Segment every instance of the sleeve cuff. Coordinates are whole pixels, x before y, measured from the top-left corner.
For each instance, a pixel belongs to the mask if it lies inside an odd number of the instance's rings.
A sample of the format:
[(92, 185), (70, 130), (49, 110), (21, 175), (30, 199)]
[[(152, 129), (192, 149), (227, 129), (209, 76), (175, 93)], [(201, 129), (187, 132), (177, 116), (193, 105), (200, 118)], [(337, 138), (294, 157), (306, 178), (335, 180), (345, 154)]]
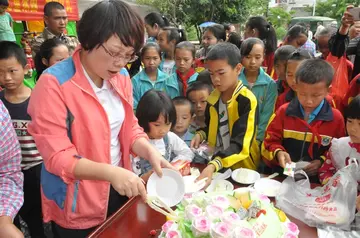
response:
[(214, 157), (216, 158), (211, 161), (208, 163), (214, 165), (216, 169), (215, 172), (216, 172), (222, 169), (223, 167), (223, 165), (220, 157)]
[(280, 149), (276, 149), (273, 153), (273, 157), (276, 162), (278, 162), (277, 157), (277, 153), (281, 151), (283, 151), (283, 150), (279, 148)]
[(320, 156), (319, 160), (321, 161), (321, 166), (323, 164), (326, 159), (326, 156), (322, 155), (324, 156)]
[(206, 138), (206, 133), (205, 132), (201, 130), (202, 131), (198, 131), (195, 133), (200, 135), (202, 141), (204, 141), (208, 138)]

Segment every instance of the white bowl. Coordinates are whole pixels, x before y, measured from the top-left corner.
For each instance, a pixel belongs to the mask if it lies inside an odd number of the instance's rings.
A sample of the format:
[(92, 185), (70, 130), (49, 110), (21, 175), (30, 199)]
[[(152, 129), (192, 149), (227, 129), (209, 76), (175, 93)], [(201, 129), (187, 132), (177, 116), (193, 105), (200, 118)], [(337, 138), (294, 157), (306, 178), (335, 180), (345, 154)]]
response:
[(271, 179), (265, 178), (263, 178), (255, 182), (254, 187), (256, 191), (260, 194), (262, 194), (268, 197), (275, 197), (279, 192), (281, 185), (281, 184), (279, 181)]
[(184, 196), (185, 192), (185, 188), (184, 181), (181, 175), (178, 171), (163, 168), (163, 175), (161, 178), (155, 173), (152, 174), (149, 179), (147, 185), (147, 193), (151, 196), (155, 196), (162, 200), (164, 203), (170, 207), (174, 206), (181, 202)]
[(209, 186), (206, 190), (206, 192), (219, 192), (232, 191), (234, 189), (234, 185), (230, 182), (226, 180), (213, 180)]
[(256, 171), (244, 168), (240, 168), (233, 171), (231, 176), (233, 180), (239, 183), (244, 184), (252, 184), (256, 182), (256, 181), (260, 179), (260, 174), (257, 172)]

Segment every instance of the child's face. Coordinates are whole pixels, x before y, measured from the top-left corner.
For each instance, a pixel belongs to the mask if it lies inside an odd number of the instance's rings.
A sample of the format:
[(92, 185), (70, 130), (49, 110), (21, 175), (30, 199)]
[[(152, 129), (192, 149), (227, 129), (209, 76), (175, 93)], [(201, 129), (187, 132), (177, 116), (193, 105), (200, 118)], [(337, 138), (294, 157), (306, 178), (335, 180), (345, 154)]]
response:
[(155, 37), (157, 36), (159, 32), (158, 26), (159, 25), (155, 24), (154, 25), (152, 28), (149, 24), (145, 24), (145, 28), (148, 36), (151, 37)]
[(157, 121), (149, 123), (149, 130), (148, 135), (150, 138), (151, 139), (161, 139), (170, 131), (172, 123), (167, 122), (165, 121), (165, 117), (161, 114), (160, 114), (157, 120)]
[(161, 61), (161, 59), (159, 53), (154, 47), (151, 47), (147, 49), (142, 58), (142, 61), (146, 70), (151, 71), (156, 71)]
[(315, 109), (319, 106), (323, 99), (327, 96), (329, 88), (324, 81), (319, 82), (314, 84), (308, 84), (300, 81), (295, 85), (295, 90), (297, 94), (298, 99), (304, 110), (306, 114), (310, 114)]
[(170, 42), (168, 42), (168, 32), (166, 31), (160, 30), (160, 31), (157, 38), (158, 42), (158, 43), (160, 47), (163, 52), (170, 52), (172, 50)]
[(68, 48), (64, 45), (60, 45), (54, 48), (53, 49), (53, 54), (50, 58), (48, 64), (49, 67), (55, 64), (56, 63), (68, 58), (70, 56)]
[(205, 31), (202, 37), (202, 45), (203, 45), (205, 49), (211, 45), (214, 45), (218, 43), (218, 40), (217, 39), (211, 31), (207, 30), (208, 31)]
[(352, 142), (355, 143), (360, 143), (360, 120), (358, 119), (352, 119), (348, 118), (346, 122), (346, 126), (348, 134), (349, 135)]
[(2, 14), (6, 11), (8, 7), (6, 6), (0, 6), (0, 14)]
[(296, 81), (295, 75), (296, 73), (297, 68), (300, 64), (302, 61), (289, 60), (287, 63), (286, 70), (286, 81), (289, 87), (293, 90), (295, 89)]
[(274, 68), (276, 75), (277, 75), (279, 80), (286, 80), (286, 61), (280, 60), (279, 59), (275, 65), (274, 64)]
[(24, 68), (18, 61), (15, 57), (11, 57), (9, 58), (0, 60), (0, 85), (4, 86), (7, 90), (15, 90), (20, 87), (23, 83), (24, 77), (28, 72), (27, 66)]
[(261, 66), (264, 60), (264, 50), (263, 46), (259, 44), (255, 44), (252, 49), (250, 53), (242, 59), (242, 64), (246, 70), (246, 71), (251, 72), (257, 72)]
[(187, 104), (185, 105), (175, 105), (177, 117), (176, 124), (173, 128), (174, 133), (178, 134), (179, 135), (183, 135), (188, 129), (192, 121), (193, 115), (191, 115), (191, 106)]
[(209, 95), (209, 94), (208, 90), (204, 89), (205, 90), (199, 90), (191, 91), (188, 96), (189, 96), (189, 100), (193, 103), (195, 110), (196, 117), (202, 117), (204, 116), (207, 103), (207, 99)]
[(189, 72), (189, 71), (192, 67), (194, 60), (193, 56), (191, 51), (187, 49), (176, 49), (175, 52), (175, 61), (177, 69), (183, 74), (185, 74)]
[(225, 92), (230, 89), (234, 87), (237, 84), (238, 80), (238, 76), (240, 72), (241, 68), (241, 64), (240, 63), (234, 68), (230, 65), (226, 59), (220, 59), (218, 60), (208, 60), (207, 63), (208, 68), (211, 78), (213, 84), (215, 88), (221, 92)]
[(318, 46), (319, 50), (322, 54), (322, 55), (326, 60), (326, 58), (329, 54), (329, 42), (328, 44), (330, 37), (328, 36), (319, 36), (318, 39)]

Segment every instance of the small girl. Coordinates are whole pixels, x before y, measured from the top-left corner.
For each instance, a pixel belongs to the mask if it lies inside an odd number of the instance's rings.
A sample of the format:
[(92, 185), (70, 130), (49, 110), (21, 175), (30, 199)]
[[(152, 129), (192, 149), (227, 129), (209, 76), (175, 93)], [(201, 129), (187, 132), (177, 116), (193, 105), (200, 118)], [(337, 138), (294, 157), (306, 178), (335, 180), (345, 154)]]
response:
[(168, 75), (160, 70), (159, 67), (161, 60), (161, 51), (159, 45), (155, 43), (148, 43), (141, 49), (141, 59), (144, 65), (144, 69), (132, 78), (133, 92), (133, 105), (135, 110), (136, 110), (138, 103), (145, 92), (151, 89), (155, 89), (167, 92), (170, 97), (173, 98), (179, 95), (179, 89), (177, 81), (170, 80)]
[(279, 93), (276, 103), (276, 110), (284, 104), (291, 101), (296, 95), (295, 92), (294, 88), (296, 83), (295, 76), (297, 68), (300, 64), (304, 60), (313, 58), (308, 50), (298, 49), (292, 53), (288, 56), (287, 61), (285, 67), (285, 82), (283, 90)]
[(162, 58), (162, 60), (159, 67), (162, 71), (170, 75), (175, 72), (176, 68), (174, 58), (175, 46), (179, 43), (183, 41), (186, 41), (186, 37), (184, 29), (180, 29), (172, 27), (165, 27), (160, 30), (160, 31), (158, 35), (158, 42), (163, 53)]
[(145, 25), (145, 29), (147, 33), (148, 36), (147, 43), (152, 42), (156, 42), (157, 37), (161, 29), (170, 25), (168, 20), (164, 15), (163, 17), (160, 13), (154, 12), (152, 12), (147, 15), (146, 15), (144, 19)]
[(68, 47), (67, 46), (63, 41), (57, 38), (53, 38), (45, 41), (41, 44), (39, 52), (36, 54), (35, 59), (35, 67), (37, 72), (37, 76), (36, 80), (38, 80), (44, 70), (58, 62), (63, 60), (69, 57), (70, 56)]
[(263, 41), (257, 38), (248, 38), (242, 43), (241, 48), (241, 62), (243, 67), (240, 73), (239, 78), (243, 83), (247, 87), (253, 92), (256, 97), (258, 102), (259, 114), (258, 129), (256, 138), (258, 142), (262, 142), (264, 137), (265, 131), (270, 118), (273, 113), (277, 95), (277, 86), (275, 81), (265, 72), (261, 66), (264, 60), (265, 47)]
[[(164, 92), (151, 89), (145, 93), (139, 102), (136, 113), (136, 118), (137, 116), (139, 124), (144, 130), (150, 139), (150, 143), (158, 149), (165, 159), (171, 162), (174, 162), (178, 160), (184, 160), (191, 161), (194, 157), (193, 153), (183, 140), (174, 133), (169, 130), (176, 124), (176, 109), (169, 96)], [(146, 160), (137, 158), (133, 158), (133, 168), (135, 173), (142, 174), (142, 178), (146, 181), (152, 172), (150, 163)]]
[(215, 24), (205, 28), (204, 32), (202, 36), (202, 44), (203, 48), (199, 49), (196, 53), (196, 58), (205, 58), (210, 46), (216, 44), (220, 42), (226, 41), (226, 32), (224, 26), (219, 24)]
[[(329, 179), (336, 173), (336, 171), (348, 165), (350, 159), (355, 158), (360, 166), (360, 95), (358, 95), (349, 105), (345, 112), (347, 134), (350, 136), (337, 139), (336, 138), (332, 139), (331, 146), (329, 151), (326, 156), (326, 159), (322, 166), (319, 170), (319, 178), (322, 184), (326, 184)], [(360, 174), (357, 174), (357, 180), (360, 184)], [(360, 186), (358, 186), (358, 190), (360, 193)], [(358, 209), (360, 209), (360, 204), (358, 204)]]
[(274, 62), (274, 53), (277, 47), (277, 39), (275, 30), (272, 26), (264, 17), (260, 16), (253, 16), (248, 19), (245, 26), (245, 34), (244, 32), (245, 39), (252, 37), (260, 38), (264, 42), (265, 48), (265, 55), (264, 60), (262, 64), (267, 74), (269, 74), (272, 78), (276, 78), (273, 66)]
[(185, 96), (188, 86), (197, 80), (198, 74), (194, 69), (193, 65), (195, 57), (195, 46), (191, 43), (189, 41), (185, 41), (180, 43), (176, 45), (175, 52), (175, 60), (176, 72), (171, 75), (171, 80), (178, 82), (179, 88), (179, 95)]

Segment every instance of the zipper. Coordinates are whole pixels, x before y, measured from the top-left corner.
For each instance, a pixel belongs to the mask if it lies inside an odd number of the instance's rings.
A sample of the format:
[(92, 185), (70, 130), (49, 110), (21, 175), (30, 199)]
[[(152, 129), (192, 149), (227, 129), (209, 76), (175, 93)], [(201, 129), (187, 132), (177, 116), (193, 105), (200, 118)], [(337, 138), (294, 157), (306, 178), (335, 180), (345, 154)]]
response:
[(75, 213), (77, 203), (77, 199), (79, 187), (79, 180), (76, 180), (74, 186), (75, 184), (74, 192), (74, 196), (72, 204), (72, 212)]
[(299, 161), (302, 161), (304, 147), (306, 142), (306, 137), (307, 135), (308, 129), (306, 126), (306, 131), (304, 137), (302, 147), (300, 156)]
[[(108, 125), (109, 131), (111, 131), (110, 127), (110, 123), (105, 110), (98, 100), (90, 93), (81, 87), (73, 81), (72, 82), (76, 86), (89, 95), (99, 104), (100, 104), (101, 108), (101, 109), (105, 115), (106, 121)], [(106, 220), (107, 216), (108, 207), (110, 192), (110, 188), (108, 191), (108, 194), (106, 202), (106, 210), (104, 216), (104, 220)], [(111, 157), (111, 146), (107, 149), (109, 149), (109, 154)], [(109, 81), (111, 85), (115, 88), (113, 84)], [(109, 164), (111, 164), (111, 158), (109, 162)], [(120, 97), (121, 99), (121, 97), (118, 91), (117, 93), (118, 93)], [(111, 144), (110, 140), (109, 143), (110, 144)]]

